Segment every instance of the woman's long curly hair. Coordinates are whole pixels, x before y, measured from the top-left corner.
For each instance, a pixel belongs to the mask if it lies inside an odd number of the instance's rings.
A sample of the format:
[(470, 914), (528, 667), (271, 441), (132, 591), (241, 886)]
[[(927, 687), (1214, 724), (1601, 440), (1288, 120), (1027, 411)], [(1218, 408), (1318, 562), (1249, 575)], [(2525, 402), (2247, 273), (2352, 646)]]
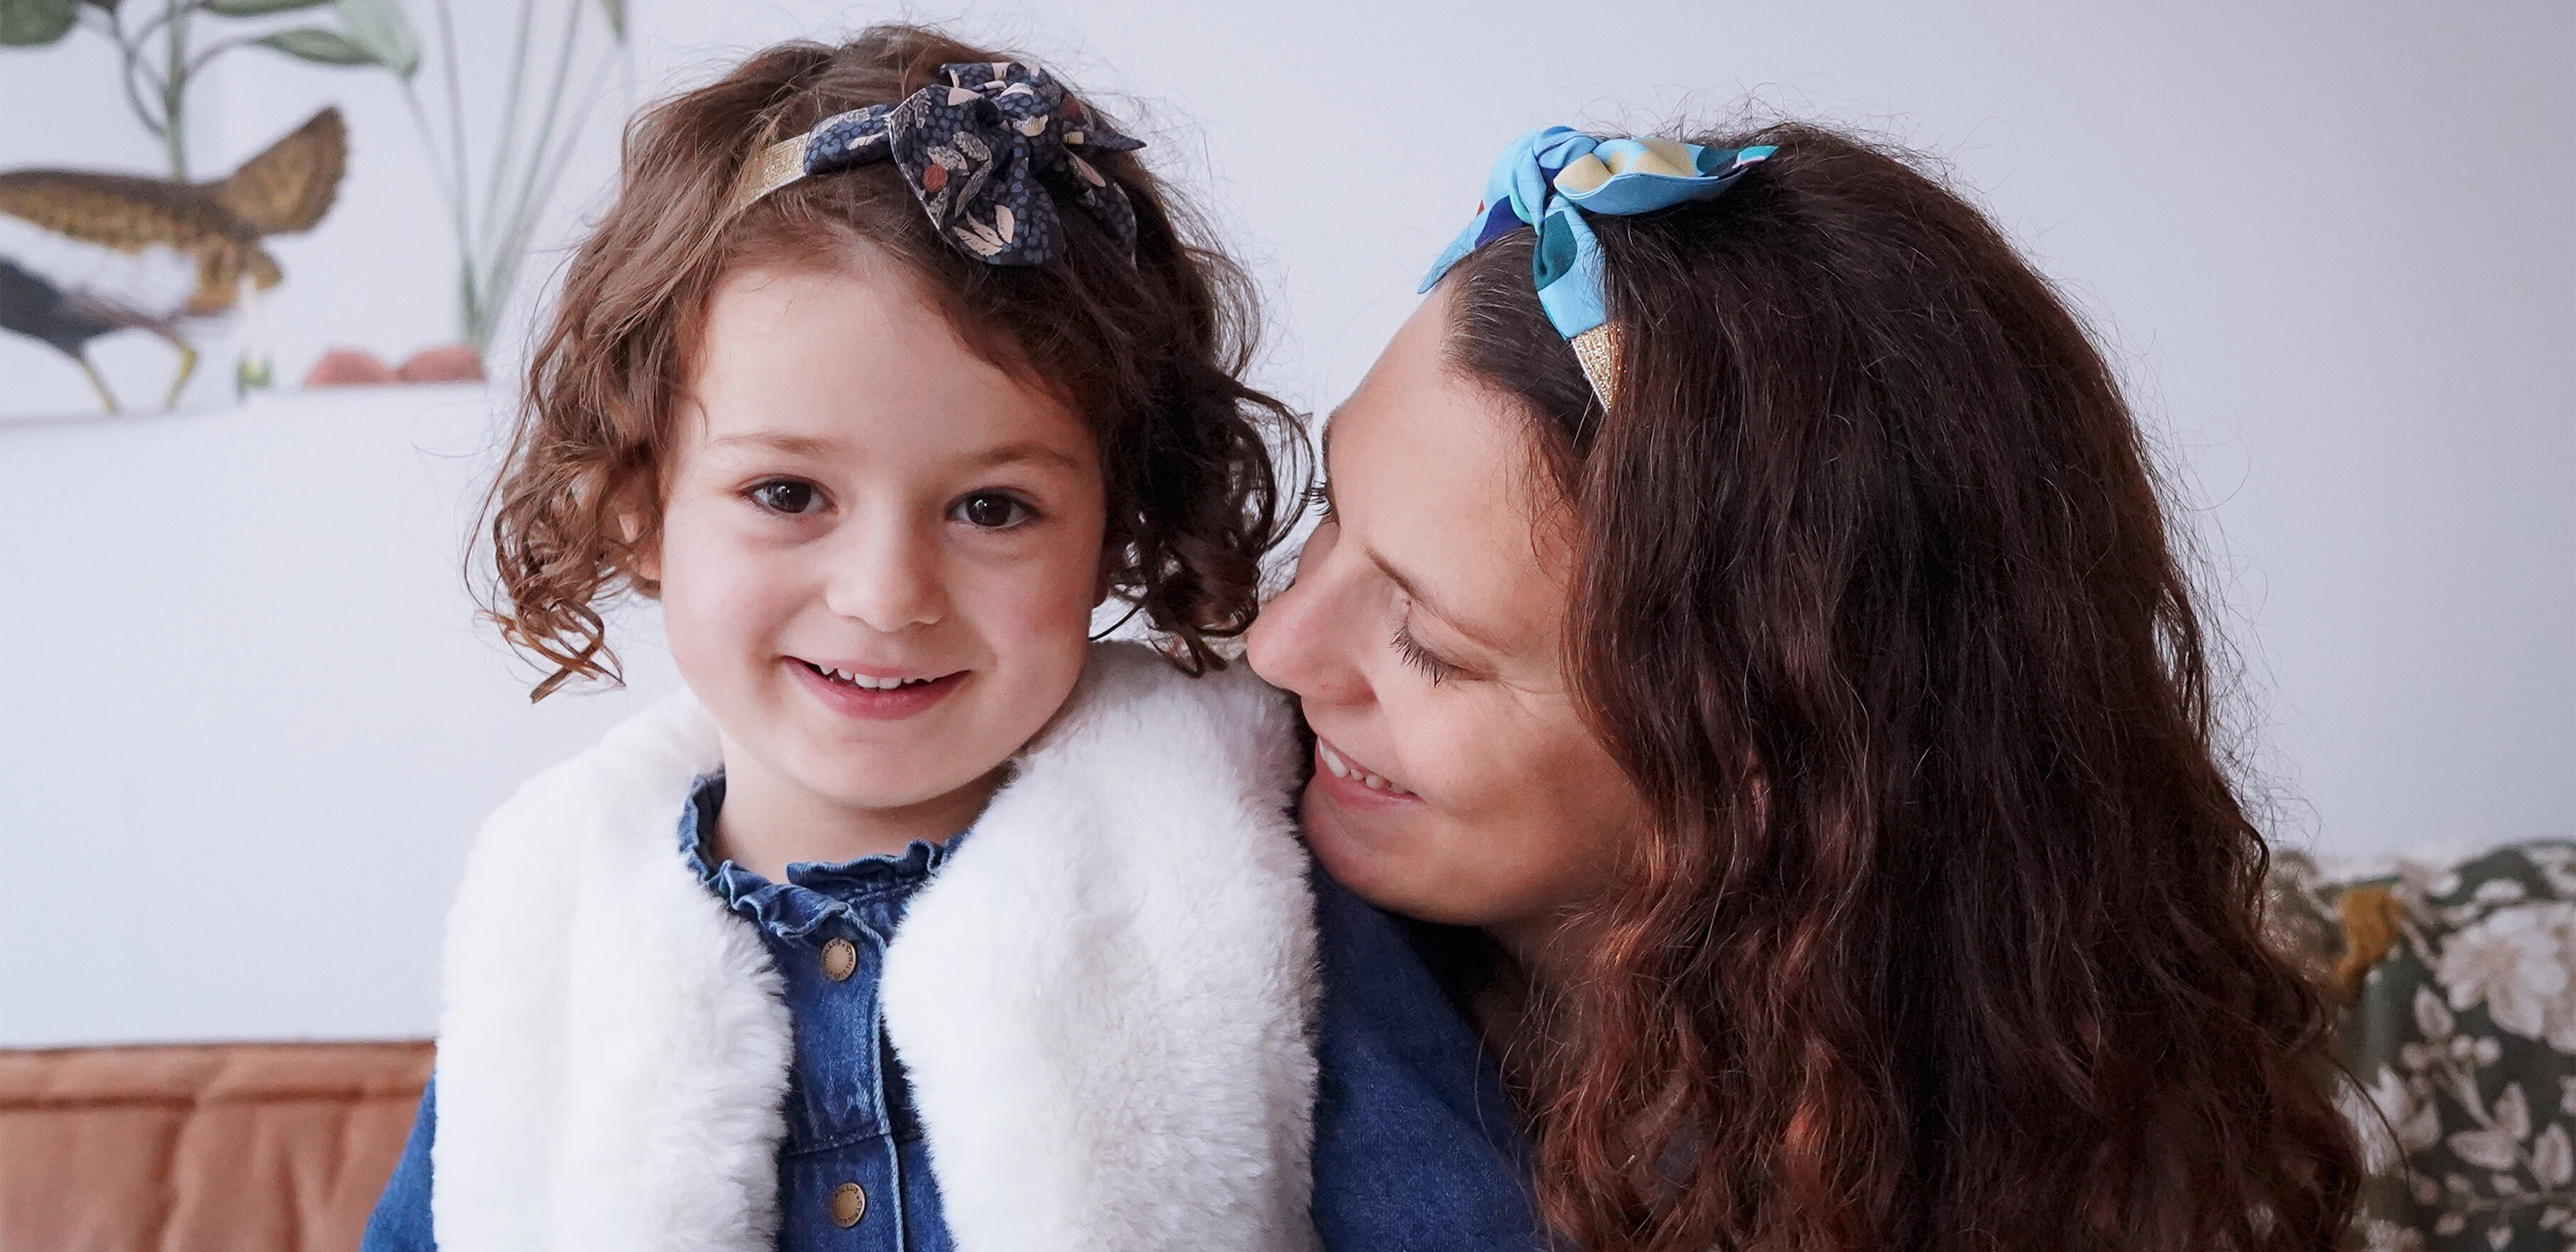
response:
[(1083, 212), (1064, 212), (1065, 255), (1042, 266), (987, 266), (944, 242), (890, 163), (801, 180), (728, 217), (724, 210), (742, 166), (767, 145), (844, 111), (899, 101), (936, 80), (942, 64), (1015, 60), (921, 26), (875, 25), (841, 46), (791, 42), (756, 53), (717, 81), (653, 105), (627, 128), (618, 197), (576, 252), (530, 367), (521, 420), (485, 511), (497, 570), (489, 614), (513, 646), (553, 668), (532, 699), (578, 677), (616, 677), (600, 607), (627, 590), (654, 596), (659, 589), (635, 573), (634, 553), (658, 537), (660, 481), (712, 293), (726, 273), (753, 265), (844, 266), (865, 248), (910, 270), (964, 339), (989, 358), (1063, 396), (1099, 440), (1107, 506), (1107, 577), (1188, 673), (1225, 664), (1214, 642), (1242, 633), (1257, 610), (1262, 558), (1297, 516), (1273, 452), (1303, 449), (1297, 416), (1239, 379), (1258, 341), (1257, 308), (1247, 275), (1216, 249), (1178, 194), (1130, 153), (1090, 153), (1095, 169), (1124, 190), (1138, 221), (1133, 258)]
[(1904, 159), (1819, 128), (1784, 126), (1695, 142), (1779, 149), (1722, 198), (1644, 217), (1597, 219), (1611, 313), (1628, 330), (1619, 403), (1605, 413), (1532, 294), (1526, 230), (1475, 253), (1454, 274), (1453, 365), (1527, 403), (1540, 462), (1580, 519), (1570, 666), (1589, 718), (1653, 811), (1622, 891), (1573, 932), (1600, 936), (1581, 974), (1553, 992), (1525, 1071), (1543, 1215), (1575, 1247), (1630, 1252), (2328, 1248), (2346, 1224), (2358, 1181), (2355, 1147), (2332, 1102), (2322, 1000), (2260, 937), (2266, 849), (2214, 747), (2212, 663), (2142, 438), (2111, 371), (2074, 314), (1978, 211)]

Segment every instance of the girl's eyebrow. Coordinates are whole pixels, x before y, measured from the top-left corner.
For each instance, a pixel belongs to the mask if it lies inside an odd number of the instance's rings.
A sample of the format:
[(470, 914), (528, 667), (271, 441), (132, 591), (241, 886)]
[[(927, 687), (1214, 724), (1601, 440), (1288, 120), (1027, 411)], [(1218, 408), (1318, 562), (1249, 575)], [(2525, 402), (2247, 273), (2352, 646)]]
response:
[(972, 457), (970, 462), (976, 469), (987, 469), (1016, 463), (1039, 463), (1070, 470), (1085, 468), (1080, 460), (1056, 448), (1037, 441), (1023, 441), (1003, 445), (984, 451)]
[(838, 440), (766, 430), (756, 430), (711, 437), (706, 446), (711, 449), (746, 447), (763, 448), (793, 455), (822, 456), (838, 451), (842, 445)]
[[(709, 438), (706, 446), (711, 449), (753, 448), (800, 456), (827, 457), (843, 451), (847, 446), (844, 440), (756, 429)], [(980, 470), (1013, 464), (1036, 463), (1072, 470), (1085, 468), (1079, 459), (1039, 441), (1022, 441), (1000, 445), (973, 453), (965, 459), (970, 467)]]

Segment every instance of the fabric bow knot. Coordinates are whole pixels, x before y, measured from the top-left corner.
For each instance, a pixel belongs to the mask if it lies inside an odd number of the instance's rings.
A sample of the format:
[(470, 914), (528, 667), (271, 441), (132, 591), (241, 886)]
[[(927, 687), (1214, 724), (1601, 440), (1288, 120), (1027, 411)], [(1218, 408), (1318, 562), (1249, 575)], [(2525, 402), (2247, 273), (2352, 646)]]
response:
[(1587, 215), (1634, 215), (1723, 194), (1751, 166), (1776, 153), (1774, 145), (1719, 150), (1658, 138), (1599, 138), (1560, 125), (1520, 135), (1497, 157), (1475, 216), (1432, 266), (1419, 290), (1429, 292), (1467, 253), (1524, 224), (1536, 228), (1533, 275), (1539, 300), (1551, 323), (1574, 346), (1597, 395), (1607, 407), (1617, 385), (1617, 327), (1610, 322), (1604, 303), (1604, 262)]
[(989, 264), (1035, 266), (1062, 255), (1065, 240), (1056, 201), (1066, 198), (1082, 209), (1132, 257), (1137, 235), (1136, 216), (1125, 192), (1082, 157), (1082, 152), (1131, 151), (1144, 145), (1091, 117), (1044, 69), (1011, 62), (947, 64), (938, 71), (944, 80), (891, 105), (875, 105), (827, 118), (802, 137), (772, 146), (737, 197), (737, 208), (799, 178), (891, 159), (943, 238)]

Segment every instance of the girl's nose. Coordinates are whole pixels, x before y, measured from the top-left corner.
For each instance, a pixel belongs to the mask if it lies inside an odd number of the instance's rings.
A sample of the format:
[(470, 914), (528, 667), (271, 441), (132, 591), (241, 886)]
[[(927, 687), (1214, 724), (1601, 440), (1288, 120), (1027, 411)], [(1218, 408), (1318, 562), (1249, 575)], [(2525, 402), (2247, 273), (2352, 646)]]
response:
[(1353, 605), (1338, 605), (1328, 560), (1329, 538), (1320, 528), (1300, 557), (1297, 580), (1264, 608), (1247, 634), (1247, 660), (1256, 673), (1271, 684), (1294, 693), (1309, 705), (1362, 703), (1370, 696), (1365, 676), (1350, 648), (1355, 641), (1348, 627), (1360, 617)]
[(852, 528), (854, 540), (835, 554), (826, 593), (826, 605), (835, 615), (859, 621), (881, 633), (891, 634), (940, 621), (948, 612), (949, 600), (935, 536), (908, 525), (890, 523)]

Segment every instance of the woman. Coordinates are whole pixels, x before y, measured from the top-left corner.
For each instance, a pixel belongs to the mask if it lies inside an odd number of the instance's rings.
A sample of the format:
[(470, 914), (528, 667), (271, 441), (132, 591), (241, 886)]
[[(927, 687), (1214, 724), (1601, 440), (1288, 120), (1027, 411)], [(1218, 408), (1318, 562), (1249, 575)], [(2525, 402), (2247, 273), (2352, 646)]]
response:
[(1499, 1059), (1527, 1136), (1539, 1215), (1583, 1249), (2328, 1248), (2348, 1215), (2358, 1166), (2327, 1092), (2320, 1000), (2258, 937), (2264, 850), (2214, 746), (2207, 647), (2137, 428), (2100, 353), (2051, 289), (1971, 206), (1896, 158), (1825, 131), (1791, 125), (1742, 139), (1602, 148), (1562, 130), (1529, 136), (1507, 152), (1465, 249), (1327, 430), (1328, 516), (1250, 639), (1254, 669), (1297, 695), (1318, 742), (1302, 818), (1329, 874), (1375, 906), (1478, 936), (1482, 959), (1434, 959)]

